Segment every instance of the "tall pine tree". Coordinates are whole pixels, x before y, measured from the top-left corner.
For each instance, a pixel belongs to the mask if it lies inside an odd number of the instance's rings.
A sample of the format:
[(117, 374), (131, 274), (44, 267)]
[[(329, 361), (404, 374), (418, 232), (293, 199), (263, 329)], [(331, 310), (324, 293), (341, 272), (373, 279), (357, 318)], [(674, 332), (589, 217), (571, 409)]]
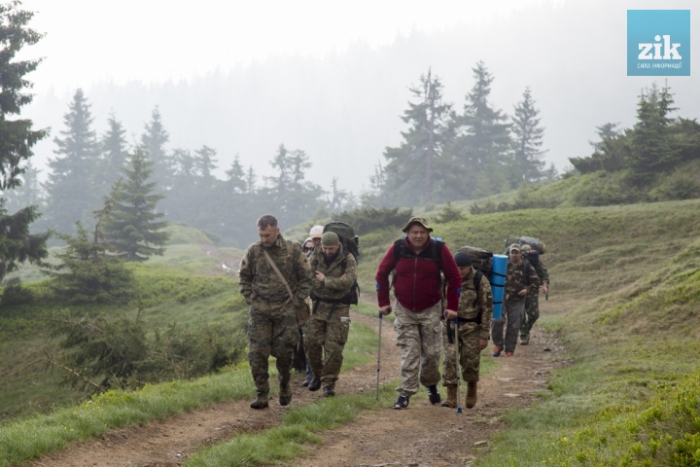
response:
[(162, 195), (153, 193), (157, 182), (149, 181), (153, 163), (148, 160), (148, 154), (143, 147), (137, 147), (129, 157), (129, 167), (123, 170), (125, 177), (122, 181), (115, 184), (108, 202), (112, 204), (107, 221), (104, 227), (104, 234), (111, 248), (124, 255), (125, 259), (135, 261), (144, 261), (153, 255), (163, 255), (164, 247), (169, 235), (162, 230), (168, 223), (157, 220), (163, 217), (163, 213), (156, 212), (156, 206)]
[(128, 155), (127, 144), (125, 136), (126, 132), (122, 125), (111, 112), (108, 122), (108, 131), (104, 134), (100, 143), (101, 149), (101, 157), (97, 180), (102, 196), (106, 195), (110, 190), (112, 185), (121, 177), (122, 169), (124, 170)]
[(637, 121), (634, 126), (634, 134), (632, 140), (632, 150), (629, 156), (629, 178), (636, 186), (644, 186), (660, 173), (672, 167), (675, 161), (676, 152), (672, 148), (669, 135), (669, 126), (673, 120), (667, 115), (676, 109), (672, 107), (674, 102), (673, 97), (668, 87), (663, 87), (660, 92), (654, 84), (649, 92), (642, 92), (637, 107)]
[(52, 229), (64, 233), (70, 232), (77, 220), (89, 225), (92, 218), (92, 213), (100, 204), (99, 192), (95, 183), (95, 176), (99, 154), (99, 148), (95, 134), (91, 127), (93, 120), (87, 100), (82, 90), (78, 88), (69, 107), (69, 112), (64, 115), (65, 130), (61, 131), (62, 137), (53, 138), (57, 148), (54, 152), (57, 156), (49, 161), (50, 172), (45, 187), (47, 194), (47, 218)]
[(494, 77), (487, 69), (484, 63), (480, 61), (472, 70), (475, 82), (467, 96), (463, 114), (455, 117), (455, 124), (458, 128), (458, 136), (449, 150), (452, 160), (452, 168), (448, 173), (452, 175), (447, 184), (456, 192), (460, 192), (462, 198), (473, 198), (500, 192), (508, 187), (508, 159), (511, 146), (510, 129), (507, 116), (500, 110), (495, 109), (489, 101), (491, 93), (491, 87)]
[(521, 181), (532, 182), (541, 180), (544, 176), (544, 162), (541, 157), (546, 153), (542, 149), (544, 129), (540, 124), (539, 112), (531, 95), (530, 88), (526, 87), (522, 100), (516, 104), (512, 121), (514, 166), (515, 170), (514, 185), (519, 185)]
[(158, 107), (156, 106), (152, 112), (152, 116), (151, 120), (145, 127), (145, 131), (141, 138), (141, 142), (149, 157), (153, 164), (153, 177), (158, 185), (158, 193), (166, 193), (172, 186), (173, 168), (173, 162), (166, 152), (165, 146), (169, 141), (169, 135), (163, 125)]
[(386, 173), (385, 194), (391, 194), (390, 200), (391, 204), (431, 203), (437, 191), (436, 183), (444, 174), (443, 151), (452, 138), (453, 134), (449, 121), (451, 105), (443, 102), (442, 90), (443, 86), (438, 77), (433, 77), (430, 69), (426, 75), (420, 75), (420, 85), (410, 88), (414, 101), (410, 102), (401, 119), (409, 125), (409, 129), (402, 133), (403, 141), (399, 147), (393, 148), (387, 147), (384, 154), (387, 163), (384, 169)]
[(32, 101), (33, 95), (25, 91), (32, 85), (24, 76), (36, 69), (41, 60), (31, 60), (17, 61), (13, 59), (23, 46), (36, 44), (43, 36), (26, 26), (33, 16), (32, 12), (21, 10), (17, 1), (0, 4), (0, 85), (0, 190), (3, 194), (0, 198), (0, 282), (8, 273), (17, 269), (18, 263), (30, 262), (37, 263), (47, 256), (46, 244), (47, 234), (30, 235), (30, 226), (39, 216), (37, 205), (25, 205), (13, 214), (7, 210), (5, 197), (9, 191), (21, 186), (20, 177), (26, 170), (29, 159), (33, 156), (32, 147), (47, 135), (46, 130), (32, 130), (32, 120), (18, 118), (11, 121), (10, 116), (20, 114), (21, 108)]

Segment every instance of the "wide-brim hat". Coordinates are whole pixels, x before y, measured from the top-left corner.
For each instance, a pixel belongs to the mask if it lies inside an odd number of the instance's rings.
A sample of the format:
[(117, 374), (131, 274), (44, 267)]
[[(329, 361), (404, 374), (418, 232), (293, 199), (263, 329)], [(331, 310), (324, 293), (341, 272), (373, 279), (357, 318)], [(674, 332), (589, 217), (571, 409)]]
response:
[(405, 226), (402, 231), (407, 233), (411, 226), (418, 224), (425, 228), (428, 232), (432, 232), (433, 230), (429, 225), (426, 219), (421, 217), (412, 217)]

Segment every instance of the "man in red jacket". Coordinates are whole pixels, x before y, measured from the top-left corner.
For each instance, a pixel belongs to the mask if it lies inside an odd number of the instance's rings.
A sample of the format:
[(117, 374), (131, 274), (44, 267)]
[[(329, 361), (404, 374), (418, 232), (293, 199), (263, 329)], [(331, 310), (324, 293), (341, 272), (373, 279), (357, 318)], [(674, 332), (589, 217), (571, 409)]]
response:
[(440, 319), (442, 314), (442, 271), (448, 283), (447, 296), (447, 309), (457, 313), (461, 275), (452, 255), (444, 243), (429, 236), (432, 229), (424, 218), (412, 217), (403, 230), (407, 236), (395, 242), (386, 253), (377, 270), (376, 277), (379, 311), (385, 316), (391, 312), (389, 292), (390, 287), (389, 278), (391, 272), (396, 271), (393, 283), (395, 298), (393, 308), (396, 313), (395, 328), (397, 335), (397, 344), (402, 350), (401, 374), (402, 384), (397, 390), (400, 394), (393, 408), (400, 409), (408, 407), (410, 396), (418, 392), (419, 383), (428, 388), (430, 402), (434, 405), (442, 402), (437, 387), (440, 378), (439, 363), (442, 343)]

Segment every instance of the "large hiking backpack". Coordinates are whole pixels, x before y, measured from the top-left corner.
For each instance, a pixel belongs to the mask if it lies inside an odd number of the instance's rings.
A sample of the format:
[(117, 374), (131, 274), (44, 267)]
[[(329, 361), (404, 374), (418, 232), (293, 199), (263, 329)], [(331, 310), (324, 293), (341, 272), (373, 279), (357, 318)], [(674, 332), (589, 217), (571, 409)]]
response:
[[(353, 227), (346, 223), (340, 222), (331, 222), (324, 226), (323, 232), (333, 232), (337, 234), (339, 238), (345, 254), (352, 254), (357, 263), (359, 259), (360, 254), (359, 249), (359, 238), (355, 235)], [(359, 295), (360, 293), (359, 284), (355, 281), (349, 293), (343, 299), (343, 304), (347, 301), (353, 305), (357, 305), (359, 301)], [(345, 261), (343, 266), (345, 268)]]
[(533, 250), (537, 251), (540, 255), (545, 254), (546, 250), (546, 246), (544, 242), (543, 242), (537, 238), (528, 236), (522, 236), (518, 237), (514, 236), (508, 236), (504, 241), (506, 250), (511, 244), (515, 244), (524, 245), (526, 244), (531, 246)]
[(469, 255), (472, 262), (472, 265), (476, 271), (481, 271), (489, 279), (491, 275), (493, 255), (492, 251), (470, 246), (464, 246), (459, 249), (459, 251), (465, 252)]

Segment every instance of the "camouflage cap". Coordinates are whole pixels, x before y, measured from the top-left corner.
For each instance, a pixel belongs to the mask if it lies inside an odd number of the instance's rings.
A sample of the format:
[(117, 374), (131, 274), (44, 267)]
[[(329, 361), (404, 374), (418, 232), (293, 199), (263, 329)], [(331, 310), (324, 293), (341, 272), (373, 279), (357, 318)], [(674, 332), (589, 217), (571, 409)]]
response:
[(514, 250), (520, 252), (522, 251), (521, 246), (518, 244), (514, 243), (513, 245), (512, 243), (508, 249), (509, 253), (510, 252)]
[(338, 235), (334, 232), (327, 232), (322, 235), (322, 237), (321, 242), (323, 246), (334, 246), (339, 244), (340, 243)]
[(411, 227), (412, 226), (417, 224), (420, 225), (425, 228), (428, 232), (432, 232), (433, 230), (428, 224), (426, 219), (421, 217), (412, 217), (405, 226), (402, 231), (404, 232), (408, 232), (408, 231)]
[(521, 250), (524, 252), (528, 252), (533, 249), (532, 248), (530, 245), (526, 244), (525, 244), (521, 246)]

